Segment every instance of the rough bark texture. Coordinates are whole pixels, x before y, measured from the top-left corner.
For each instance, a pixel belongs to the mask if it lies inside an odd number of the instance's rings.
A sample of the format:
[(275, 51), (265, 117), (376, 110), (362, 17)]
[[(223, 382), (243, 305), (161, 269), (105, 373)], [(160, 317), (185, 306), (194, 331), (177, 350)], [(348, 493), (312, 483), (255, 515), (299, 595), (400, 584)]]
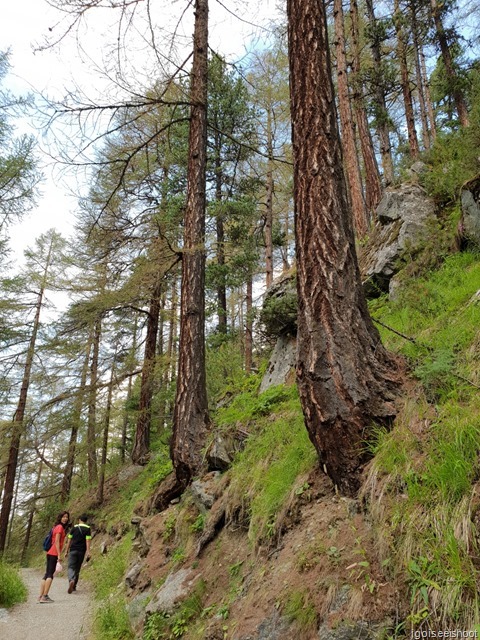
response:
[(288, 18), (292, 129), (293, 136), (295, 224), (297, 248), (298, 336), (297, 378), (306, 425), (323, 467), (342, 492), (354, 493), (359, 485), (359, 475), (365, 462), (364, 443), (373, 422), (378, 420), (388, 426), (396, 412), (393, 402), (399, 381), (397, 362), (383, 347), (367, 311), (355, 253), (352, 217), (348, 208), (335, 110), (324, 5), (317, 0), (287, 0)]
[(273, 239), (272, 235), (273, 229), (273, 203), (274, 189), (273, 166), (273, 148), (272, 115), (270, 107), (267, 114), (267, 153), (268, 159), (266, 181), (266, 204), (264, 229), (265, 251), (266, 287), (268, 288), (273, 282)]
[(345, 45), (344, 14), (342, 4), (343, 0), (334, 0), (335, 47), (336, 51), (338, 96), (340, 120), (341, 126), (345, 172), (348, 183), (355, 228), (358, 237), (363, 238), (367, 230), (367, 222), (362, 183), (355, 141), (355, 135), (347, 73), (347, 63)]
[(184, 221), (184, 243), (182, 259), (182, 280), (179, 363), (171, 445), (171, 456), (179, 485), (186, 486), (202, 467), (202, 452), (209, 426), (205, 366), (205, 293), (205, 240), (206, 139), (208, 24), (208, 0), (196, 0), (195, 8), (194, 50), (191, 85), (191, 113), (190, 120), (187, 200)]

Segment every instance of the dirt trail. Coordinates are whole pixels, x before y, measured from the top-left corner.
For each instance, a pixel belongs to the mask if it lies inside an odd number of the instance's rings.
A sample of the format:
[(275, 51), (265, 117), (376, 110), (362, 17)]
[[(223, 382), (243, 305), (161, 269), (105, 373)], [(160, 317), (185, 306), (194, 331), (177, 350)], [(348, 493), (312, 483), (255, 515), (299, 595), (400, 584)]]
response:
[(34, 569), (21, 569), (22, 577), (28, 589), (28, 597), (25, 603), (17, 605), (7, 612), (3, 610), (0, 616), (0, 640), (50, 640), (64, 637), (70, 640), (88, 640), (90, 636), (91, 610), (91, 600), (86, 581), (80, 580), (78, 592), (70, 595), (67, 592), (68, 584), (65, 571), (63, 575), (54, 578), (49, 595), (55, 602), (46, 604), (38, 604), (37, 599), (42, 573)]

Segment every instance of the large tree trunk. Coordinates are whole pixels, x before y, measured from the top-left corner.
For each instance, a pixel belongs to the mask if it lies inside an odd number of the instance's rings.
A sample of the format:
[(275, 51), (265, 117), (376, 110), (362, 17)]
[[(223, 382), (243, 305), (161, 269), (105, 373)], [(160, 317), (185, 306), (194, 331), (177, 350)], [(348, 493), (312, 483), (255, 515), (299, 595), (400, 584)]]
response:
[(131, 457), (133, 464), (147, 464), (150, 448), (151, 405), (153, 394), (156, 354), (156, 348), (160, 308), (160, 304), (162, 285), (162, 278), (160, 274), (155, 285), (150, 302), (149, 311), (147, 319), (147, 333), (145, 342), (144, 361), (142, 369), (141, 387), (140, 392), (139, 411)]
[(334, 0), (334, 16), (337, 71), (338, 97), (344, 159), (345, 172), (348, 183), (355, 228), (358, 237), (363, 239), (367, 230), (367, 221), (361, 176), (356, 147), (354, 123), (353, 119), (347, 73), (347, 63), (345, 47), (345, 33), (343, 8), (342, 4), (343, 0)]
[(396, 412), (393, 401), (399, 386), (398, 363), (383, 347), (367, 310), (355, 253), (352, 217), (348, 205), (336, 117), (324, 3), (318, 0), (287, 0), (294, 174), (295, 229), (297, 245), (298, 341), (297, 380), (307, 429), (322, 466), (342, 492), (353, 494), (358, 489), (360, 473), (366, 457), (364, 444), (375, 421), (389, 426)]
[(364, 167), (365, 181), (365, 204), (369, 218), (373, 218), (382, 196), (382, 188), (379, 170), (365, 107), (364, 90), (361, 78), (361, 72), (359, 32), (359, 21), (358, 6), (356, 0), (351, 0), (350, 6), (352, 51), (352, 62), (353, 108), (357, 125)]
[(415, 116), (408, 68), (407, 51), (407, 41), (403, 24), (404, 20), (400, 7), (399, 0), (394, 0), (394, 22), (397, 38), (397, 56), (401, 72), (401, 83), (404, 105), (410, 153), (411, 159), (418, 159), (419, 155), (419, 148), (415, 122)]
[(205, 359), (205, 224), (206, 186), (207, 89), (208, 33), (208, 0), (195, 0), (194, 50), (191, 83), (191, 106), (189, 141), (189, 152), (187, 176), (187, 199), (184, 220), (184, 241), (182, 259), (182, 278), (179, 363), (171, 445), (171, 455), (178, 485), (178, 491), (182, 491), (190, 481), (202, 468), (202, 453), (209, 427), (209, 419), (206, 386)]

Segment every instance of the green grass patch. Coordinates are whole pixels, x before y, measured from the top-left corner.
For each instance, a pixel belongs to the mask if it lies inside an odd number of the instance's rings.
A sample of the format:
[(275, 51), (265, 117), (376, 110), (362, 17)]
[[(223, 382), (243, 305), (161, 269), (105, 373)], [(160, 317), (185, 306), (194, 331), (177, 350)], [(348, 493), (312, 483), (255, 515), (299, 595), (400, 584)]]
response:
[(244, 405), (241, 411), (248, 412), (251, 423), (252, 434), (247, 440), (245, 448), (238, 456), (231, 470), (230, 496), (234, 504), (240, 504), (249, 521), (249, 536), (256, 544), (262, 539), (274, 538), (282, 517), (282, 509), (291, 495), (298, 477), (310, 469), (317, 461), (315, 450), (309, 439), (304, 423), (297, 391), (295, 387), (275, 387), (256, 398), (251, 398), (247, 409)]
[(18, 572), (17, 568), (2, 561), (0, 561), (0, 607), (8, 608), (17, 603), (23, 602), (26, 600), (28, 592)]

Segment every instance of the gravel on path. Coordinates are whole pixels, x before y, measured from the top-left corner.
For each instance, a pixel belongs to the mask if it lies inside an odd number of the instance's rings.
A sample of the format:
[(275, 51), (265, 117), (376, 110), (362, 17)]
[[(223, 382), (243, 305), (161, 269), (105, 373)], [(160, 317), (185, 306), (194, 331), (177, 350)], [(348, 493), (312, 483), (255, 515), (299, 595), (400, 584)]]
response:
[(66, 572), (54, 578), (49, 594), (54, 602), (40, 605), (37, 601), (42, 576), (42, 572), (35, 569), (21, 569), (21, 575), (28, 589), (27, 601), (8, 610), (1, 610), (0, 619), (0, 640), (50, 640), (64, 637), (70, 640), (89, 640), (91, 625), (91, 598), (85, 581), (80, 580), (78, 591), (71, 594), (67, 593), (68, 583)]

